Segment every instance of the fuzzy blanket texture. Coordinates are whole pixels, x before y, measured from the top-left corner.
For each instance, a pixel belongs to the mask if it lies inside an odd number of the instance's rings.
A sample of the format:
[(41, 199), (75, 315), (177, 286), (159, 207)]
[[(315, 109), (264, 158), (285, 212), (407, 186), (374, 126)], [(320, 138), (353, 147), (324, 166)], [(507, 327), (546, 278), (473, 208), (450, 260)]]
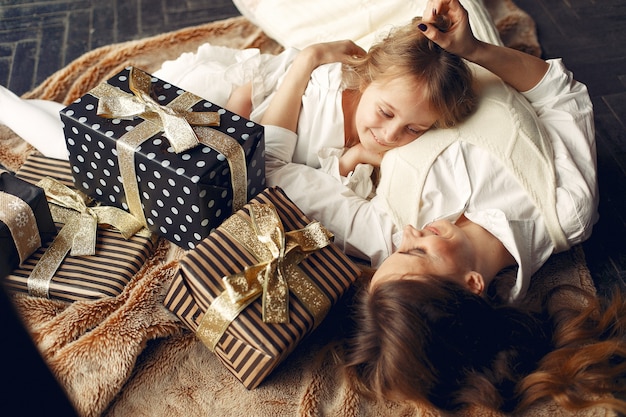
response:
[[(228, 371), (161, 303), (174, 274), (181, 251), (161, 238), (151, 258), (119, 296), (95, 301), (83, 301), (70, 304), (17, 294), (14, 298), (15, 304), (40, 351), (81, 416), (194, 416), (205, 415), (228, 416), (438, 416), (437, 412), (412, 405), (370, 401), (358, 396), (348, 380), (341, 378), (336, 367), (335, 342), (342, 337), (342, 317), (345, 313), (345, 303), (340, 303), (314, 333), (302, 342), (286, 361), (257, 389), (248, 391)], [(267, 53), (277, 53), (283, 48), (244, 17), (237, 17), (140, 40), (106, 46), (86, 54), (53, 75), (25, 97), (46, 99), (68, 104), (129, 64), (153, 73), (163, 61), (176, 58), (183, 52), (194, 51), (204, 42), (238, 48), (256, 47)], [(594, 290), (581, 247), (576, 247), (569, 251), (553, 257), (537, 275), (528, 302), (536, 301), (556, 283), (568, 283)], [(506, 45), (539, 55), (540, 51), (533, 20), (510, 1), (488, 0), (486, 4)], [(0, 163), (16, 171), (34, 149), (7, 128), (0, 125)], [(525, 416), (562, 416), (573, 415), (550, 402), (533, 407)], [(473, 409), (458, 413), (463, 416), (500, 416), (487, 410)], [(609, 416), (605, 410), (594, 409), (575, 414), (579, 416)]]

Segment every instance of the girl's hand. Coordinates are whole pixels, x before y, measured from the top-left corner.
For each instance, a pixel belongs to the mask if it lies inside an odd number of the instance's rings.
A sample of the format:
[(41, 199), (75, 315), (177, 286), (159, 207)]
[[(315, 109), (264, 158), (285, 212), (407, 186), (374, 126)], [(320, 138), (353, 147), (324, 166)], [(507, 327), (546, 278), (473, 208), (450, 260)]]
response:
[(278, 126), (296, 132), (300, 112), (301, 100), (312, 73), (319, 66), (327, 63), (342, 62), (350, 56), (365, 54), (364, 50), (351, 41), (337, 41), (333, 42), (315, 44), (305, 48), (297, 55), (285, 76), (275, 95), (271, 101), (261, 120), (262, 124)]
[(350, 40), (341, 40), (343, 41), (338, 41), (314, 44), (307, 47), (302, 50), (299, 55), (312, 60), (314, 66), (316, 67), (324, 64), (338, 62), (345, 63), (349, 57), (360, 57), (365, 55), (366, 51)]
[(382, 154), (372, 152), (367, 150), (360, 144), (360, 143), (347, 149), (339, 160), (339, 168), (341, 176), (347, 176), (350, 172), (354, 170), (359, 163), (368, 164), (376, 167), (380, 166), (382, 159)]

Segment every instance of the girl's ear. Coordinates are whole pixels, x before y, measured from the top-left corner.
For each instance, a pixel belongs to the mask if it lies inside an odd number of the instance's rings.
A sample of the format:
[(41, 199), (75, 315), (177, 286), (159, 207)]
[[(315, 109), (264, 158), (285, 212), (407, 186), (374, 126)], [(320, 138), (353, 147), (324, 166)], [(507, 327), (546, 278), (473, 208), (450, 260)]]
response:
[(485, 289), (485, 282), (483, 276), (479, 272), (473, 271), (467, 272), (464, 278), (466, 286), (470, 289), (470, 291), (478, 295), (482, 295)]

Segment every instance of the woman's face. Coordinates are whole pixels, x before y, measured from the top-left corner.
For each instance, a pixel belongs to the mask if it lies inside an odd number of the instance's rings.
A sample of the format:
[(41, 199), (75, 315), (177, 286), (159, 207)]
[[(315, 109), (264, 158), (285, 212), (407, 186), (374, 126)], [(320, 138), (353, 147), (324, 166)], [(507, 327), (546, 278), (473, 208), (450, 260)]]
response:
[(367, 150), (376, 153), (383, 153), (393, 148), (407, 144), (416, 139), (433, 126), (440, 116), (431, 109), (429, 101), (424, 97), (424, 88), (413, 78), (409, 76), (403, 76), (390, 79), (383, 82), (375, 81), (369, 84), (363, 92), (357, 107), (355, 115), (355, 125), (361, 145)]
[(389, 280), (402, 279), (415, 279), (419, 276), (427, 276), (448, 277), (464, 285), (467, 274), (476, 268), (476, 255), (472, 243), (463, 230), (456, 225), (446, 220), (441, 220), (432, 223), (422, 230), (418, 230), (411, 226), (405, 226), (402, 239), (399, 249), (388, 257), (381, 265), (373, 276), (370, 285), (372, 287)]

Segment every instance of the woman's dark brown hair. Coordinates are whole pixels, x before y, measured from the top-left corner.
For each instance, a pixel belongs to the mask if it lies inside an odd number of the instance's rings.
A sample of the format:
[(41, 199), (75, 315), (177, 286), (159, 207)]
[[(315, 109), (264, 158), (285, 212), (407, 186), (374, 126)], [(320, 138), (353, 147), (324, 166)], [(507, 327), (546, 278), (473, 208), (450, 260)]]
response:
[[(469, 405), (478, 405), (506, 412), (522, 410), (542, 399), (551, 398), (565, 408), (575, 410), (595, 405), (603, 405), (621, 412), (626, 411), (626, 402), (605, 396), (612, 393), (626, 392), (626, 387), (618, 379), (626, 375), (626, 301), (617, 295), (610, 304), (603, 305), (594, 297), (576, 288), (562, 288), (549, 295), (546, 305), (557, 306), (545, 311), (535, 312), (507, 305), (496, 306), (455, 283), (439, 279), (397, 280), (382, 283), (372, 290), (363, 289), (357, 300), (354, 333), (346, 345), (345, 365), (348, 373), (357, 377), (357, 386), (364, 394), (395, 400), (406, 400), (433, 405), (441, 410), (454, 411)], [(572, 303), (557, 303), (555, 297), (567, 290), (584, 299), (585, 308), (574, 308)]]

